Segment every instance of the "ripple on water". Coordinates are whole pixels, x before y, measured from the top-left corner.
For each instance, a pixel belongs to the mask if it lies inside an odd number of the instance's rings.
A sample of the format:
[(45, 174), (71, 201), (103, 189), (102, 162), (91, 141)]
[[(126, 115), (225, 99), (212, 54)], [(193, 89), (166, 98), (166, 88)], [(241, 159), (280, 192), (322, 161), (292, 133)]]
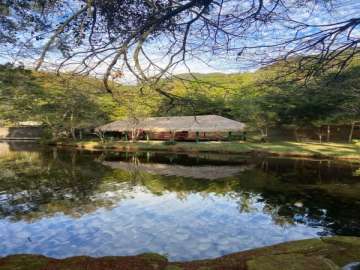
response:
[[(59, 152), (56, 158), (46, 151), (33, 158), (34, 166), (12, 166), (7, 159), (5, 174), (0, 174), (0, 256), (17, 253), (36, 253), (59, 258), (80, 255), (98, 256), (119, 255), (132, 255), (150, 251), (168, 255), (170, 260), (188, 260), (215, 257), (230, 253), (285, 241), (315, 237), (320, 233), (333, 233), (339, 230), (359, 236), (359, 204), (348, 203), (345, 212), (330, 191), (335, 187), (343, 203), (349, 200), (350, 193), (341, 193), (340, 189), (351, 187), (352, 192), (357, 190), (359, 177), (353, 176), (353, 170), (341, 167), (333, 169), (316, 162), (314, 166), (306, 161), (287, 160), (283, 161), (269, 160), (245, 160), (250, 165), (249, 169), (225, 179), (193, 179), (177, 176), (154, 175), (144, 172), (139, 173), (105, 166), (102, 161), (107, 156), (101, 152), (93, 155), (68, 152)], [(157, 156), (158, 160), (141, 160), (141, 152), (129, 160), (117, 153), (122, 162), (146, 162), (155, 164), (165, 162), (170, 169), (179, 162), (193, 167), (206, 165), (217, 166), (218, 161), (201, 160), (199, 164), (196, 158), (186, 157), (172, 163), (166, 163), (167, 156)], [(13, 164), (21, 164), (24, 155), (14, 156)], [(243, 166), (230, 159), (230, 167)], [(14, 174), (21, 180), (15, 186)], [(321, 175), (321, 185), (314, 177)], [(303, 165), (307, 170), (295, 171)], [(267, 165), (264, 171), (264, 161)], [(337, 185), (343, 182), (347, 185)]]

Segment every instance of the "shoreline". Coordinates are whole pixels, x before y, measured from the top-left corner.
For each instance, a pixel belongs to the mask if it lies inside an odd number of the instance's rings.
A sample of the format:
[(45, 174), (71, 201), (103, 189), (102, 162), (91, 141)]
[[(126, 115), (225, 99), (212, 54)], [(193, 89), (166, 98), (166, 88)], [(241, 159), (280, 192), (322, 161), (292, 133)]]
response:
[[(221, 257), (183, 262), (170, 262), (165, 256), (155, 253), (147, 253), (135, 256), (121, 256), (101, 257), (97, 258), (85, 256), (79, 256), (62, 259), (58, 259), (47, 257), (40, 255), (23, 254), (6, 256), (0, 259), (0, 268), (6, 270), (16, 269), (21, 270), (84, 270), (88, 269), (95, 270), (205, 270), (250, 270), (305, 269), (314, 270), (329, 269), (338, 269), (350, 264), (359, 263), (360, 257), (360, 238), (356, 237), (332, 236), (287, 242), (265, 247), (248, 250), (230, 254)], [(343, 269), (353, 269), (351, 268), (342, 268)]]
[(296, 142), (281, 142), (259, 143), (254, 143), (238, 141), (226, 142), (201, 142), (197, 143), (191, 142), (177, 142), (171, 145), (167, 144), (162, 141), (140, 141), (134, 142), (114, 141), (110, 142), (90, 141), (59, 141), (50, 143), (51, 145), (94, 151), (104, 151), (104, 150), (125, 152), (146, 151), (156, 151), (178, 153), (207, 153), (230, 154), (241, 154), (253, 156), (301, 158), (327, 159), (354, 162), (360, 162), (360, 146), (353, 144), (327, 143), (322, 143), (308, 142), (304, 143)]

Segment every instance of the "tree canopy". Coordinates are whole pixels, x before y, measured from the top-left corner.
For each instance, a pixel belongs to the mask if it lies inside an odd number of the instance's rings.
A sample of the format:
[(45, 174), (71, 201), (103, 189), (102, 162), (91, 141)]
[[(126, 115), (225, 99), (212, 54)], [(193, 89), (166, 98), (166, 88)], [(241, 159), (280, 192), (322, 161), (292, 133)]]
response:
[[(360, 9), (357, 1), (325, 0), (276, 0), (272, 1), (254, 0), (146, 0), (142, 1), (130, 0), (8, 0), (0, 2), (0, 38), (1, 54), (28, 63), (35, 61), (36, 70), (42, 67), (48, 68), (53, 64), (58, 71), (71, 71), (77, 74), (102, 74), (106, 89), (111, 92), (110, 80), (119, 78), (125, 73), (132, 73), (139, 81), (155, 83), (164, 77), (171, 75), (171, 71), (180, 64), (187, 66), (189, 59), (201, 59), (208, 56), (229, 57), (257, 67), (281, 59), (286, 60), (294, 56), (303, 58), (299, 63), (299, 68), (307, 70), (306, 75), (315, 76), (325, 70), (334, 69), (343, 70), (358, 53), (360, 19), (355, 11)], [(156, 86), (155, 90), (169, 97), (169, 93)], [(343, 16), (333, 16), (338, 9)], [(312, 14), (306, 17), (303, 13)]]

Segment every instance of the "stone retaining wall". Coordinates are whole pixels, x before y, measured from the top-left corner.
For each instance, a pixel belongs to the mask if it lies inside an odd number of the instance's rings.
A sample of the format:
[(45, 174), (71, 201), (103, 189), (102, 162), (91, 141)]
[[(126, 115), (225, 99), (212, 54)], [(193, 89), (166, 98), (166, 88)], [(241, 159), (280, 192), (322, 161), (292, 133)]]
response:
[(39, 127), (3, 127), (1, 128), (0, 129), (0, 139), (15, 140), (35, 140), (41, 138), (43, 133), (43, 128)]

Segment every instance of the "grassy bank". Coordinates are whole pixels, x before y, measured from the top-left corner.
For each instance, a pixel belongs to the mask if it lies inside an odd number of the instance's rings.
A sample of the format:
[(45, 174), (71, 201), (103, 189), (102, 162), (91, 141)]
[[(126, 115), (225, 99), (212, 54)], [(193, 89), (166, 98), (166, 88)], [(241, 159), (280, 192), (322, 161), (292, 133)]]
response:
[(199, 143), (189, 142), (180, 142), (170, 145), (160, 141), (148, 141), (131, 142), (115, 141), (111, 142), (89, 141), (72, 141), (68, 142), (57, 142), (54, 144), (61, 146), (75, 147), (80, 149), (93, 150), (104, 150), (104, 149), (120, 151), (158, 151), (181, 152), (204, 152), (215, 153), (238, 154), (270, 155), (279, 156), (297, 157), (320, 158), (341, 159), (343, 160), (360, 161), (360, 146), (353, 144), (325, 143), (318, 143), (280, 142), (266, 143), (234, 142), (203, 142)]
[[(169, 262), (166, 257), (156, 254), (144, 254), (137, 256), (109, 257), (96, 258), (86, 257), (74, 257), (60, 260), (42, 256), (30, 255), (16, 255), (3, 258), (0, 258), (0, 268), (6, 270), (77, 270), (84, 270), (88, 269), (97, 270), (232, 270), (236, 269), (241, 270), (267, 270), (290, 269), (297, 270), (306, 269), (310, 270), (339, 269), (344, 266), (354, 262), (358, 262), (360, 258), (360, 238), (352, 237), (329, 237), (331, 238), (312, 239), (285, 243), (272, 246), (235, 253), (218, 258), (205, 260), (186, 262)], [(345, 268), (348, 269), (359, 269), (357, 268)]]

